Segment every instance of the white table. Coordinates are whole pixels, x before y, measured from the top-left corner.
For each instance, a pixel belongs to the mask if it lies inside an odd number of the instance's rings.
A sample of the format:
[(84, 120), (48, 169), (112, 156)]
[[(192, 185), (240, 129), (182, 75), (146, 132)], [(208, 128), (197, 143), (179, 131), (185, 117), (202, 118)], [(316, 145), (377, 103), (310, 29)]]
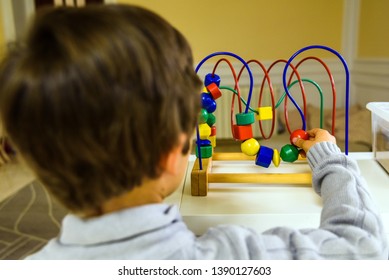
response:
[[(197, 234), (203, 234), (207, 228), (220, 224), (238, 224), (251, 227), (261, 232), (270, 228), (280, 226), (288, 226), (296, 228), (305, 228), (318, 227), (322, 205), (320, 197), (316, 194), (310, 186), (282, 185), (227, 184), (210, 184), (208, 195), (204, 197), (191, 196), (191, 183), (190, 176), (195, 157), (191, 156), (188, 166), (186, 176), (182, 185), (166, 202), (177, 204), (184, 219), (190, 229)], [(373, 158), (373, 153), (350, 153), (349, 156), (356, 159), (363, 175), (367, 182), (372, 194), (380, 209), (389, 239), (389, 175)], [(249, 160), (244, 162), (214, 162), (212, 172), (258, 172), (259, 167)], [(279, 168), (271, 167), (265, 172), (290, 172), (290, 168), (296, 171), (310, 171), (308, 164), (304, 163), (284, 164)]]

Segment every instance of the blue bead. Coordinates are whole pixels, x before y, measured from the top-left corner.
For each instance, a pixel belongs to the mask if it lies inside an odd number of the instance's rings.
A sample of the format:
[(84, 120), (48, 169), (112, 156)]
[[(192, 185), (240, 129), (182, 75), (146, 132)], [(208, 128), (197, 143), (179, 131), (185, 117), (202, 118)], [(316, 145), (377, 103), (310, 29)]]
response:
[(274, 150), (265, 146), (260, 146), (260, 148), (258, 154), (257, 153), (255, 164), (259, 166), (261, 166), (267, 168), (269, 167), (272, 161)]
[(200, 146), (206, 146), (211, 145), (211, 141), (207, 139), (198, 139), (200, 140), (196, 141), (196, 144)]
[(206, 109), (208, 113), (213, 113), (216, 109), (217, 105), (215, 100), (213, 100), (212, 96), (210, 94), (206, 93), (202, 93), (201, 96), (201, 98), (202, 108)]
[(219, 88), (220, 84), (220, 76), (216, 74), (215, 74), (210, 73), (205, 76), (204, 85), (207, 86), (212, 83), (215, 83)]

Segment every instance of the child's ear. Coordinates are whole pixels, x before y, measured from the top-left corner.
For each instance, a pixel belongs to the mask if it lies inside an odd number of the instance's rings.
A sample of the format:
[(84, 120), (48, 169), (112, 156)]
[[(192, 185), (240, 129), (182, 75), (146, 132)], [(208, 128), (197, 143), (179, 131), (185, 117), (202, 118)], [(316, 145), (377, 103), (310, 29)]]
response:
[(165, 171), (174, 175), (180, 170), (180, 166), (185, 163), (182, 162), (183, 158), (183, 151), (185, 144), (186, 146), (188, 136), (182, 133), (179, 137), (179, 144), (172, 149), (167, 155), (162, 158), (161, 165), (164, 171)]

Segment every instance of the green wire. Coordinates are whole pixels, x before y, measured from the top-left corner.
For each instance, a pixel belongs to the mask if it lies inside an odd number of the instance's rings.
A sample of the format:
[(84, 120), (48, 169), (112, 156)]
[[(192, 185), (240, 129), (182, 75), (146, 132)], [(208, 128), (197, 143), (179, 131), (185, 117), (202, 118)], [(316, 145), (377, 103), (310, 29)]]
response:
[[(239, 93), (235, 90), (229, 87), (224, 86), (220, 86), (219, 89), (223, 89), (228, 90), (236, 94), (237, 96), (238, 94)], [(259, 113), (257, 110), (253, 109), (249, 106), (249, 110), (256, 113), (256, 114), (260, 114)], [(241, 97), (240, 98), (241, 100), (244, 104), (245, 105), (247, 106), (247, 102)]]
[[(324, 114), (323, 105), (324, 101), (322, 89), (320, 87), (315, 81), (309, 79), (303, 78), (302, 77), (301, 81), (310, 83), (316, 87), (320, 95), (320, 128), (323, 128), (323, 122)], [(275, 106), (275, 109), (277, 109), (284, 99), (286, 95), (285, 91), (280, 98)], [(218, 88), (228, 90), (238, 95), (237, 91), (229, 87), (223, 86), (221, 86)], [(290, 89), (300, 80), (294, 80), (288, 87), (288, 89)], [(252, 109), (249, 105), (249, 110), (257, 114), (259, 114), (258, 110)], [(241, 97), (240, 96), (241, 101), (247, 106), (247, 102)]]
[[(323, 108), (324, 102), (323, 94), (322, 90), (318, 84), (314, 81), (309, 79), (304, 78), (300, 79), (304, 82), (308, 82), (312, 84), (316, 87), (319, 92), (320, 96), (320, 128), (323, 128), (323, 124), (324, 112)], [(282, 102), (286, 95), (286, 92), (284, 92), (275, 106), (275, 109), (277, 109)], [(288, 90), (298, 82), (298, 80), (294, 80), (288, 87)]]

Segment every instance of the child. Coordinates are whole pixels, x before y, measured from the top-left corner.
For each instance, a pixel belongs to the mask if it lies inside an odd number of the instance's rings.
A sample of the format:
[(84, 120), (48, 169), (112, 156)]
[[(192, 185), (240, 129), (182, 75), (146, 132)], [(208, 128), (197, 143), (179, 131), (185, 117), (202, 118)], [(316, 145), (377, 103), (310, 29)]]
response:
[(313, 187), (324, 200), (320, 228), (299, 230), (281, 227), (259, 234), (250, 229), (237, 226), (217, 226), (198, 238), (187, 229), (176, 207), (164, 204), (163, 200), (177, 188), (185, 173), (190, 147), (190, 138), (193, 133), (200, 108), (201, 84), (194, 71), (190, 47), (182, 35), (167, 22), (153, 13), (138, 7), (123, 5), (101, 5), (82, 8), (59, 8), (47, 10), (35, 19), (24, 43), (9, 53), (3, 62), (0, 73), (0, 107), (1, 117), (8, 135), (23, 158), (53, 195), (72, 212), (64, 218), (60, 235), (28, 259), (374, 259), (387, 258), (387, 246), (381, 220), (355, 162), (341, 153), (335, 143), (335, 139), (326, 131), (317, 129), (309, 131), (310, 141), (297, 140), (295, 144), (307, 152), (308, 161), (313, 171)]

